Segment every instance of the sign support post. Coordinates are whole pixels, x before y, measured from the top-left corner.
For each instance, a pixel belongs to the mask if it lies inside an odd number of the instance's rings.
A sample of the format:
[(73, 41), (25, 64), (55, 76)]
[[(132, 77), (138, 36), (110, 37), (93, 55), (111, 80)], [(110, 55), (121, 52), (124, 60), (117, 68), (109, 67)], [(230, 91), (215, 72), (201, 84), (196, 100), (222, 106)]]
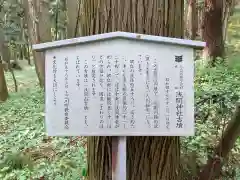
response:
[(126, 140), (127, 142), (127, 137), (125, 136), (118, 136), (112, 138), (112, 179), (115, 180), (126, 180), (126, 176), (127, 176), (126, 172), (127, 166), (126, 168), (127, 152), (126, 146), (127, 148)]

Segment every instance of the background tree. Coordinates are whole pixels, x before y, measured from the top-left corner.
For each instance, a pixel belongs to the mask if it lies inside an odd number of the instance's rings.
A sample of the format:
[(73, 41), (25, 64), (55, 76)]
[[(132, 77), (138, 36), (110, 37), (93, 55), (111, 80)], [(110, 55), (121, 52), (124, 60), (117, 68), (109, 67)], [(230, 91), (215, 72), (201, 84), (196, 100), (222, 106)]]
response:
[(8, 91), (6, 82), (5, 78), (4, 73), (3, 63), (1, 62), (3, 62), (1, 57), (0, 55), (1, 60), (0, 58), (0, 102), (6, 101), (8, 97)]
[(206, 47), (205, 47), (203, 56), (204, 58), (209, 60), (210, 65), (214, 65), (215, 62), (217, 57), (223, 58), (224, 54), (224, 48), (223, 33), (222, 29), (223, 25), (222, 21), (223, 13), (223, 0), (205, 0), (204, 3), (204, 13), (202, 29), (203, 29), (203, 39), (206, 43)]
[(1, 1), (0, 8), (0, 102), (5, 101), (7, 100), (8, 94), (8, 90), (4, 74), (3, 61), (3, 51), (5, 44), (5, 38), (3, 28), (4, 23), (2, 18), (4, 14), (3, 9), (3, 4)]
[(75, 1), (70, 0), (66, 0), (67, 17), (67, 38), (73, 38), (79, 36), (79, 23), (80, 7), (80, 0), (73, 0)]
[(8, 91), (6, 82), (4, 74), (3, 62), (2, 54), (3, 50), (2, 52), (4, 40), (3, 37), (3, 31), (0, 25), (0, 102), (6, 101), (8, 96)]
[(188, 0), (188, 4), (187, 17), (187, 26), (186, 30), (187, 32), (187, 36), (188, 38), (193, 40), (195, 39), (197, 35), (198, 25), (198, 17), (197, 4), (197, 0)]
[[(52, 40), (51, 29), (51, 22), (50, 15), (49, 2), (43, 0), (39, 0), (33, 1), (23, 0), (23, 6), (24, 10), (25, 18), (27, 22), (29, 36), (30, 38), (31, 44), (43, 43), (44, 42), (50, 41)], [(35, 68), (38, 76), (40, 86), (44, 88), (45, 74), (45, 64), (44, 55), (40, 52), (33, 52)]]
[[(184, 0), (146, 0), (148, 1), (140, 0), (122, 0), (118, 1), (110, 0), (106, 1), (94, 0), (82, 0), (83, 10), (81, 20), (81, 31), (83, 36), (104, 33), (114, 31), (124, 31), (172, 37), (183, 37), (183, 20)], [(131, 180), (142, 179), (147, 180), (164, 179), (181, 179), (180, 174), (180, 142), (179, 137), (127, 137), (127, 147), (128, 151), (127, 156), (127, 179)], [(88, 137), (88, 147), (89, 179), (100, 180), (107, 180), (111, 174), (111, 137)]]

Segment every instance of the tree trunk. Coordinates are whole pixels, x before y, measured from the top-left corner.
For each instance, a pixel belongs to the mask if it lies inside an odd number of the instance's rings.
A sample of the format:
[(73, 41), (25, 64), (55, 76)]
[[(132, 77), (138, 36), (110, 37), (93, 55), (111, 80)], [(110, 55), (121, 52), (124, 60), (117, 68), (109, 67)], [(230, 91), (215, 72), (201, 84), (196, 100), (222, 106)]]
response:
[(198, 33), (199, 35), (201, 40), (203, 40), (203, 27), (202, 29), (203, 25), (203, 19), (204, 15), (203, 17), (204, 12), (204, 8), (200, 5), (198, 7), (198, 22), (199, 24), (198, 29)]
[[(39, 43), (37, 40), (37, 35), (36, 30), (34, 27), (34, 22), (33, 22), (35, 19), (32, 12), (32, 9), (28, 0), (23, 0), (23, 6), (25, 18), (26, 19), (28, 32), (29, 38), (31, 45), (34, 44)], [(39, 52), (33, 51), (34, 62), (35, 68), (39, 82), (40, 87), (44, 87), (44, 73), (45, 73), (44, 69), (44, 65), (43, 58), (41, 52)]]
[(188, 2), (188, 6), (187, 23), (187, 30), (188, 38), (194, 40), (196, 38), (197, 32), (197, 24), (198, 22), (197, 13), (196, 0), (189, 0)]
[[(50, 2), (49, 2), (45, 0), (35, 0), (34, 5), (35, 6), (34, 9), (37, 16), (38, 23), (37, 21), (36, 25), (37, 39), (37, 43), (43, 43), (52, 41), (51, 30), (51, 26), (50, 11)], [(41, 57), (41, 70), (43, 74), (43, 78), (42, 85), (44, 88), (45, 84), (45, 58), (44, 53), (40, 52), (39, 53)]]
[(2, 65), (2, 61), (0, 58), (0, 102), (3, 102), (7, 100), (8, 96), (8, 91), (6, 82), (4, 74), (3, 63)]
[(221, 59), (224, 55), (224, 46), (222, 28), (223, 25), (222, 20), (223, 5), (222, 0), (205, 0), (204, 5), (205, 8), (203, 20), (203, 27), (202, 25), (203, 31), (203, 38), (206, 43), (206, 47), (205, 47), (203, 55), (204, 59), (209, 60), (209, 65), (214, 65), (217, 57), (221, 57)]
[(39, 40), (38, 38), (39, 43), (43, 43), (52, 41), (51, 28), (50, 10), (50, 2), (49, 2), (46, 0), (37, 0), (37, 12), (36, 12), (38, 19), (37, 27), (38, 35)]
[[(82, 15), (80, 20), (82, 29), (81, 30), (84, 36), (115, 31), (123, 31), (166, 36), (183, 38), (184, 0), (108, 0), (104, 1), (98, 0), (82, 0), (83, 10)], [(181, 179), (179, 167), (180, 167), (180, 142), (179, 137), (127, 137), (127, 180), (176, 180)], [(107, 180), (111, 179), (111, 147), (112, 137), (88, 137), (88, 168), (89, 180)]]
[(3, 61), (2, 62), (4, 43), (4, 36), (2, 27), (0, 27), (0, 102), (3, 102), (7, 100), (8, 96), (8, 90), (5, 78), (4, 72)]
[(223, 30), (223, 41), (225, 41), (227, 37), (227, 32), (229, 19), (231, 15), (233, 12), (233, 11), (235, 4), (235, 0), (223, 0), (223, 15), (222, 19), (223, 25), (222, 32)]
[(7, 63), (10, 62), (11, 56), (10, 50), (8, 46), (8, 43), (6, 42), (5, 41), (2, 45), (2, 51), (1, 49), (2, 53), (2, 60)]
[(79, 21), (80, 5), (80, 4), (79, 0), (66, 0), (67, 17), (67, 38), (73, 38), (78, 36), (79, 34), (79, 26), (78, 28)]

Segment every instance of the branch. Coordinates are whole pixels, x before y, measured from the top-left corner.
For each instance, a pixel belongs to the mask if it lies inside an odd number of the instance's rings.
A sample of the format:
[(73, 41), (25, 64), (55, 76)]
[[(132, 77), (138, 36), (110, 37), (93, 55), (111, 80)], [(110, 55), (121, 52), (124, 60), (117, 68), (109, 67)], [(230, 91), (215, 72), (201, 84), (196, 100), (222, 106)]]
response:
[(240, 134), (240, 104), (238, 104), (235, 111), (234, 115), (232, 118), (223, 134), (222, 138), (219, 143), (215, 148), (213, 156), (209, 157), (207, 163), (203, 168), (198, 174), (198, 179), (201, 180), (212, 180), (220, 176), (223, 164), (223, 159), (226, 158), (229, 153), (233, 147), (237, 139)]

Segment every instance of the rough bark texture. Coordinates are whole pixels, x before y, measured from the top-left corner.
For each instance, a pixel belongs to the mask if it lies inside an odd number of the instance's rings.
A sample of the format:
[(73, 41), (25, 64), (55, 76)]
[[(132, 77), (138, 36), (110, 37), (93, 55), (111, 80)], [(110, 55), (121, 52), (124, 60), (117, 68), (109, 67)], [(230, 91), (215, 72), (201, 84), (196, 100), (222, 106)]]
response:
[(73, 38), (79, 35), (79, 27), (78, 29), (79, 17), (80, 5), (79, 0), (66, 0), (67, 17), (67, 38)]
[[(84, 11), (81, 12), (81, 26), (82, 35), (89, 35), (115, 31), (123, 31), (175, 37), (183, 37), (183, 20), (184, 0), (107, 0), (103, 1), (99, 0), (82, 0), (82, 6)], [(180, 146), (179, 137), (127, 137), (127, 180), (175, 180), (182, 179), (179, 173), (180, 155)], [(111, 179), (111, 137), (88, 137), (88, 158), (89, 166), (88, 168), (89, 180), (107, 180)]]
[(219, 143), (215, 149), (214, 154), (209, 159), (207, 163), (204, 167), (202, 171), (199, 172), (199, 180), (213, 180), (217, 178), (219, 178), (220, 173), (222, 169), (223, 161), (224, 157), (225, 159), (233, 147), (236, 141), (240, 134), (240, 104), (238, 104), (234, 115), (232, 119), (229, 123), (227, 127), (222, 136), (222, 138)]
[[(51, 31), (51, 27), (50, 10), (50, 2), (47, 0), (33, 0), (34, 8), (37, 20), (36, 25), (36, 31), (37, 39), (37, 43), (43, 43), (52, 41)], [(46, 86), (45, 85), (45, 58), (44, 53), (40, 52), (37, 53), (39, 53), (39, 57), (41, 60), (39, 59), (41, 62), (42, 84), (42, 87)]]
[(51, 25), (50, 10), (50, 2), (47, 0), (37, 0), (38, 5), (37, 3), (38, 8), (37, 10), (38, 24), (37, 22), (38, 28), (38, 41), (41, 43), (49, 42), (52, 41), (51, 29)]
[(222, 19), (223, 5), (222, 0), (205, 0), (204, 5), (205, 10), (204, 11), (203, 24), (202, 29), (203, 27), (203, 38), (206, 43), (206, 48), (204, 49), (204, 53), (203, 55), (205, 59), (209, 59), (210, 61), (210, 65), (214, 64), (217, 57), (223, 57), (224, 53), (224, 46), (222, 30), (222, 24), (223, 26)]
[(188, 11), (187, 20), (187, 27), (188, 37), (189, 39), (193, 39), (194, 40), (196, 38), (198, 26), (197, 28), (198, 19), (197, 14), (196, 0), (188, 0), (188, 9), (187, 13)]
[[(37, 34), (36, 29), (34, 26), (34, 20), (36, 20), (33, 15), (32, 9), (28, 0), (23, 0), (23, 6), (25, 17), (27, 23), (28, 33), (31, 46), (33, 44), (34, 44), (38, 43), (37, 38), (38, 37)], [(42, 54), (39, 52), (33, 51), (33, 57), (35, 68), (39, 82), (40, 87), (43, 87), (44, 85), (44, 64)]]

